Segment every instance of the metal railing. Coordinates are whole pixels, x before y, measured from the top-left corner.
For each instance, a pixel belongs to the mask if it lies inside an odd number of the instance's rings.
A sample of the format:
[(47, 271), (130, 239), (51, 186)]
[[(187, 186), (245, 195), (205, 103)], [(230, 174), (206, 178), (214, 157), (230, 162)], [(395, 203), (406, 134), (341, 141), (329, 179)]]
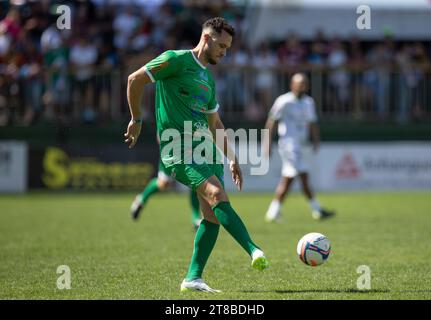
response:
[[(301, 69), (310, 77), (310, 94), (315, 100), (318, 113), (321, 119), (367, 121), (374, 120), (408, 122), (413, 119), (431, 121), (431, 72), (418, 69), (408, 72), (397, 70), (364, 69), (359, 70), (316, 68)], [(90, 76), (56, 70), (46, 71), (40, 76), (29, 79), (9, 79), (5, 76), (1, 75), (0, 98), (0, 117), (8, 116), (11, 123), (17, 123), (28, 115), (38, 114), (33, 122), (43, 119), (61, 119), (71, 122), (86, 121), (90, 122), (126, 120), (129, 114), (126, 96), (127, 79), (128, 73), (124, 70), (116, 70), (107, 71), (99, 70), (92, 72)], [(221, 107), (220, 111), (226, 120), (235, 120), (239, 119), (252, 122), (264, 120), (276, 97), (288, 90), (290, 78), (295, 70), (279, 68), (263, 68), (220, 65), (212, 71), (216, 82), (218, 100)], [(144, 118), (150, 121), (154, 120), (154, 85), (144, 87), (143, 100), (143, 110)]]
[[(308, 75), (310, 83), (309, 94), (314, 98), (319, 116), (325, 120), (388, 121), (408, 122), (413, 119), (424, 120), (431, 120), (431, 71), (416, 69), (409, 72), (403, 72), (399, 70), (382, 70), (366, 68), (355, 69), (304, 68), (300, 70)], [(218, 68), (215, 75), (218, 86), (217, 91), (219, 102), (226, 117), (234, 117), (241, 116), (251, 120), (266, 118), (268, 112), (276, 98), (289, 90), (290, 78), (296, 70), (277, 68), (272, 69), (247, 67), (236, 68), (232, 66)]]

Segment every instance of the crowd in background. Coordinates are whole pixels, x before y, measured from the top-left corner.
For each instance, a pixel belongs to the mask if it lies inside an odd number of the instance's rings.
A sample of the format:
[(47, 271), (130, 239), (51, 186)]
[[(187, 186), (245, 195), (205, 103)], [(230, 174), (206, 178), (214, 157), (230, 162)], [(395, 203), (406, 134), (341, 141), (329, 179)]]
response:
[[(127, 74), (165, 50), (191, 48), (198, 42), (203, 21), (214, 16), (223, 16), (235, 27), (237, 35), (227, 57), (214, 71), (221, 106), (226, 107), (226, 117), (241, 114), (248, 120), (263, 120), (275, 97), (288, 89), (288, 76), (297, 71), (307, 71), (311, 80), (311, 93), (317, 101), (320, 112), (326, 114), (357, 116), (370, 112), (377, 118), (386, 119), (396, 111), (395, 118), (401, 122), (431, 114), (431, 70), (429, 42), (400, 42), (387, 35), (377, 42), (365, 42), (355, 37), (347, 39), (325, 35), (324, 30), (317, 30), (314, 39), (303, 41), (295, 33), (287, 32), (285, 41), (270, 40), (254, 48), (247, 47), (247, 21), (244, 17), (244, 8), (232, 5), (227, 0), (210, 2), (177, 0), (157, 0), (135, 1), (134, 6), (125, 1), (21, 1), (18, 6), (3, 0), (0, 5), (0, 125), (27, 125), (43, 122), (94, 122), (109, 121), (127, 117), (127, 104), (125, 90)], [(56, 10), (59, 3), (71, 7), (71, 29), (60, 30), (57, 25), (58, 15)]]

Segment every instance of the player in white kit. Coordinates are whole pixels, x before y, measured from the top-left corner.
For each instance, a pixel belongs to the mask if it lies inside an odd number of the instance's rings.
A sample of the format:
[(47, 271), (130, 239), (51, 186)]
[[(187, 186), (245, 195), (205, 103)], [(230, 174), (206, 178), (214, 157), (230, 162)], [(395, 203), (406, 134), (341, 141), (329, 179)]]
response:
[(273, 222), (277, 220), (281, 217), (280, 209), (283, 201), (295, 177), (299, 176), (302, 186), (303, 193), (309, 201), (313, 218), (319, 220), (333, 216), (334, 212), (322, 209), (311, 189), (308, 181), (309, 161), (309, 154), (306, 152), (311, 140), (314, 153), (318, 150), (320, 141), (315, 106), (313, 98), (307, 95), (308, 85), (307, 77), (303, 73), (298, 73), (292, 76), (291, 83), (291, 91), (280, 96), (276, 99), (269, 113), (268, 119), (266, 123), (266, 129), (269, 129), (270, 140), (266, 147), (266, 151), (269, 158), (271, 153), (272, 137), (276, 123), (278, 123), (278, 134), (279, 138), (278, 143), (279, 152), (282, 160), (282, 166), (281, 179), (276, 189), (274, 198), (271, 203), (264, 219), (268, 222)]

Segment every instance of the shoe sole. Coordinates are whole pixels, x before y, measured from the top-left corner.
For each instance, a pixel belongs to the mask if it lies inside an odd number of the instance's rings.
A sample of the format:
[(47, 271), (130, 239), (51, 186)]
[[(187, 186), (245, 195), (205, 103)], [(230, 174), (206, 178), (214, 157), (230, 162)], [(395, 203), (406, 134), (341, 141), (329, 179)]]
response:
[(268, 264), (269, 266), (267, 259), (264, 257), (259, 257), (252, 261), (252, 267), (257, 270), (262, 271), (267, 268), (268, 268)]
[(187, 292), (201, 292), (214, 293), (218, 293), (222, 291), (214, 289), (214, 291), (210, 291), (195, 289), (183, 287), (181, 287), (180, 292), (184, 293)]

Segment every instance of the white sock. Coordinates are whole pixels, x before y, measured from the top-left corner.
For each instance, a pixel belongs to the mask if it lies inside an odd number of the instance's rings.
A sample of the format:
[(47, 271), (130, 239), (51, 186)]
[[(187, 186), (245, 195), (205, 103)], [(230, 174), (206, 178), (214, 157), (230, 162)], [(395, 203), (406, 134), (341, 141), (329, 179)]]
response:
[(280, 210), (281, 204), (278, 200), (274, 199), (271, 203), (268, 209), (267, 213), (267, 217), (270, 218), (274, 218), (278, 215)]
[(321, 209), (319, 202), (314, 198), (309, 201), (309, 202), (311, 209), (316, 211), (320, 211)]
[(264, 256), (264, 255), (263, 251), (259, 249), (255, 249), (252, 254), (252, 258), (254, 261), (254, 259), (259, 257)]

